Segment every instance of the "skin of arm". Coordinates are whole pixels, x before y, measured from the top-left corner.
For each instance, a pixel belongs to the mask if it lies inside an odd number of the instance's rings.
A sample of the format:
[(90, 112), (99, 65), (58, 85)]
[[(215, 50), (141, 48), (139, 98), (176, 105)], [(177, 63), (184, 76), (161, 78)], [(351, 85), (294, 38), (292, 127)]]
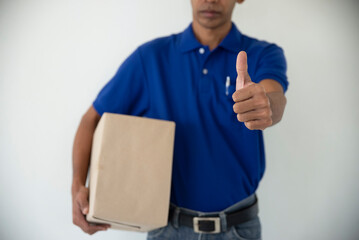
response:
[(271, 115), (272, 121), (272, 126), (278, 123), (282, 118), (287, 101), (287, 100), (284, 94), (283, 88), (277, 81), (270, 79), (265, 79), (259, 82), (259, 84), (263, 86), (270, 103), (270, 107), (272, 112), (272, 117)]
[(82, 118), (75, 137), (73, 148), (73, 172), (72, 193), (73, 215), (73, 223), (81, 228), (85, 232), (91, 235), (98, 231), (105, 230), (111, 225), (97, 224), (91, 224), (87, 222), (85, 216), (89, 210), (89, 205), (88, 201), (89, 191), (85, 185), (88, 171), (91, 153), (93, 135), (97, 125), (101, 117), (92, 106), (91, 106)]

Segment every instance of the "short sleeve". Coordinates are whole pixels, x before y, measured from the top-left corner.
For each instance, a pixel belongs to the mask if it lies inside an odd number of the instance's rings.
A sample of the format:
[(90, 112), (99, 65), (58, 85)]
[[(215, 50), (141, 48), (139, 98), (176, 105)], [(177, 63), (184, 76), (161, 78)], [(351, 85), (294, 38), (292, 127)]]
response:
[(146, 81), (140, 54), (138, 49), (127, 58), (119, 68), (117, 72), (114, 76), (103, 88), (99, 93), (93, 103), (93, 106), (97, 112), (101, 115), (105, 112), (124, 114), (140, 116), (144, 114), (149, 109), (149, 96), (147, 83)]
[(271, 44), (265, 48), (260, 55), (257, 64), (254, 81), (259, 82), (264, 79), (272, 79), (278, 81), (282, 86), (285, 93), (288, 88), (288, 84), (289, 85), (286, 74), (287, 70), (287, 65), (283, 49), (274, 44)]

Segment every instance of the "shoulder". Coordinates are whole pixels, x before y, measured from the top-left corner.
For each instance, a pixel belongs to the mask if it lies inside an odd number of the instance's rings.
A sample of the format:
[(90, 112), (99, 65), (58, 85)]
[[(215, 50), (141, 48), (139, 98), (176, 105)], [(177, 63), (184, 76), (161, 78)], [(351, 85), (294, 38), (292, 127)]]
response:
[(251, 73), (252, 80), (257, 83), (264, 79), (272, 79), (278, 81), (282, 86), (285, 92), (288, 86), (288, 82), (286, 73), (287, 69), (287, 65), (283, 49), (279, 46), (277, 44), (247, 36), (242, 35), (242, 39), (244, 48), (247, 52), (248, 56), (248, 61), (252, 62), (249, 65), (249, 70)]
[(162, 53), (168, 53), (171, 49), (177, 45), (178, 39), (180, 34), (173, 34), (168, 36), (160, 37), (156, 38), (145, 43), (139, 46), (138, 49), (139, 53), (144, 56), (153, 55), (153, 54), (157, 55)]
[(174, 51), (173, 50), (177, 44), (178, 40), (177, 41), (179, 34), (173, 34), (171, 35), (157, 38), (149, 41), (142, 44), (133, 51), (121, 65), (120, 68), (131, 69), (136, 70), (140, 65), (143, 68), (151, 67), (155, 66), (162, 65), (167, 62), (168, 62), (169, 56), (172, 56)]
[(242, 38), (244, 49), (246, 49), (247, 53), (250, 54), (259, 56), (264, 54), (273, 53), (283, 54), (283, 50), (281, 47), (274, 43), (268, 41), (262, 40), (252, 37), (246, 35), (242, 35)]

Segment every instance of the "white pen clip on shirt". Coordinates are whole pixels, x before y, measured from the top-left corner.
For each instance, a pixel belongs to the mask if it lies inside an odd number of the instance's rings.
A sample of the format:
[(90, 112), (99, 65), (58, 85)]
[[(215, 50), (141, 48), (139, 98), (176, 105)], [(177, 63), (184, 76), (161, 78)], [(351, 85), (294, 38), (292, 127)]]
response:
[(230, 79), (230, 78), (228, 75), (226, 78), (225, 88), (226, 86), (226, 94), (228, 97), (229, 93)]

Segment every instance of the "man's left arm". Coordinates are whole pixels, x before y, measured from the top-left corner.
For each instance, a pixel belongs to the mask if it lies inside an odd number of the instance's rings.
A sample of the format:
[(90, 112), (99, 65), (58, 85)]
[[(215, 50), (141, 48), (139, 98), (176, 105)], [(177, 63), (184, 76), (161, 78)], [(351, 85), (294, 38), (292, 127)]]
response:
[(265, 79), (259, 82), (259, 84), (263, 86), (270, 103), (270, 107), (272, 112), (272, 117), (271, 115), (272, 121), (272, 126), (277, 123), (281, 120), (283, 115), (287, 100), (286, 99), (283, 88), (279, 82), (278, 84), (278, 81), (270, 79)]
[(248, 69), (247, 62), (247, 54), (243, 51), (238, 54), (236, 67), (238, 76), (237, 77), (236, 90), (232, 97), (235, 103), (232, 108), (237, 115), (238, 121), (243, 122), (248, 129), (253, 130), (263, 130), (268, 127), (272, 126), (280, 121), (283, 115), (286, 103), (286, 100), (282, 86), (277, 81), (270, 79), (265, 79), (259, 82), (259, 84), (252, 82), (247, 70)]

